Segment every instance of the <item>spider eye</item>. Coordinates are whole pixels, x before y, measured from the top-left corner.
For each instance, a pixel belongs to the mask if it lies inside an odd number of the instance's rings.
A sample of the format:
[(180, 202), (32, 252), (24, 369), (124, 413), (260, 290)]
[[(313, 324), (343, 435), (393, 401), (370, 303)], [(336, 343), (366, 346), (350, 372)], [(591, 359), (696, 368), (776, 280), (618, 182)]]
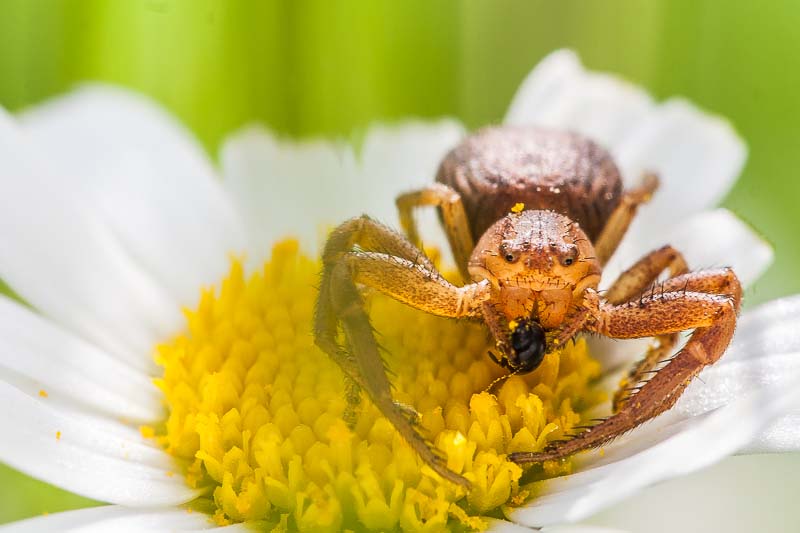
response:
[(578, 251), (575, 246), (569, 245), (567, 249), (562, 251), (560, 259), (561, 264), (566, 267), (573, 265), (577, 259)]
[(508, 245), (504, 243), (500, 247), (499, 251), (501, 256), (509, 263), (515, 263), (518, 259), (518, 254), (514, 251)]

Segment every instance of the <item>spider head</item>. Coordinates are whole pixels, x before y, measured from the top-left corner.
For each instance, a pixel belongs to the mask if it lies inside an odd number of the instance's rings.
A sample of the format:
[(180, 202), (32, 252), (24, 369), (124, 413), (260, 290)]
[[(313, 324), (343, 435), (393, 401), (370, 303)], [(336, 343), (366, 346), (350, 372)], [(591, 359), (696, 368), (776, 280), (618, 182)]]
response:
[(496, 289), (516, 288), (539, 292), (546, 291), (568, 291), (576, 294), (590, 287), (596, 287), (599, 281), (600, 267), (596, 259), (593, 246), (579, 225), (568, 218), (552, 211), (529, 210), (518, 213), (511, 213), (499, 220), (486, 231), (478, 242), (469, 263), (469, 270), (474, 280), (488, 279)]

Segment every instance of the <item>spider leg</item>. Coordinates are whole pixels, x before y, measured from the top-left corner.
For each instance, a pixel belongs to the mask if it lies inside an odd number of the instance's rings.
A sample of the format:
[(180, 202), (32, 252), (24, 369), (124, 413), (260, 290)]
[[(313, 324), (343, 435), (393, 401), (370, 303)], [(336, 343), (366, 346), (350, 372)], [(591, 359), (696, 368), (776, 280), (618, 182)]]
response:
[(633, 298), (640, 295), (654, 283), (666, 269), (670, 278), (686, 273), (688, 269), (686, 262), (682, 254), (671, 246), (667, 245), (649, 253), (620, 275), (604, 295), (605, 300), (612, 304), (619, 304), (629, 301)]
[(414, 207), (433, 206), (439, 207), (441, 211), (443, 224), (454, 258), (464, 280), (471, 279), (467, 270), (468, 260), (474, 246), (473, 239), (464, 207), (460, 195), (454, 190), (446, 185), (440, 183), (436, 183), (419, 190), (408, 192), (397, 197), (396, 202), (402, 227), (411, 243), (420, 246), (420, 240), (413, 214)]
[[(670, 278), (686, 273), (688, 269), (686, 262), (681, 253), (672, 247), (667, 245), (646, 255), (631, 267), (620, 275), (605, 295), (606, 301), (612, 304), (620, 304), (641, 296), (648, 289), (653, 293), (664, 290), (655, 282), (666, 269)], [(636, 386), (650, 375), (657, 364), (671, 352), (679, 338), (677, 333), (655, 336), (656, 344), (651, 346), (640, 361), (632, 367), (626, 378), (621, 381), (619, 389), (615, 392), (612, 402), (613, 411), (617, 412), (635, 389)]]
[(323, 253), (323, 272), (315, 315), (315, 342), (338, 363), (348, 375), (354, 376), (352, 357), (349, 352), (339, 345), (336, 339), (339, 320), (331, 308), (331, 278), (333, 270), (341, 256), (350, 251), (357, 245), (364, 249), (379, 250), (395, 256), (403, 258), (428, 269), (434, 270), (433, 264), (426, 255), (396, 232), (365, 215), (347, 220), (332, 231), (326, 243)]
[[(448, 469), (444, 459), (418, 431), (413, 409), (395, 402), (392, 397), (387, 371), (357, 284), (369, 286), (416, 308), (441, 316), (455, 317), (472, 316), (479, 312), (480, 305), (488, 296), (488, 282), (457, 287), (446, 281), (417, 249), (401, 235), (365, 216), (347, 221), (333, 231), (324, 249), (322, 281), (315, 316), (315, 342), (338, 363), (347, 377), (365, 391), (381, 412), (427, 464), (444, 478), (463, 486), (469, 485), (464, 478)], [(340, 325), (346, 349), (337, 342)]]
[(539, 453), (514, 453), (510, 459), (519, 463), (530, 463), (563, 458), (582, 450), (599, 446), (630, 430), (670, 408), (675, 403), (691, 380), (706, 366), (712, 364), (720, 358), (733, 336), (742, 291), (735, 275), (729, 268), (687, 274), (665, 281), (665, 288), (671, 291), (645, 295), (641, 299), (619, 305), (604, 303), (597, 306), (593, 324), (588, 329), (613, 338), (633, 338), (674, 333), (689, 329), (695, 329), (686, 345), (626, 402), (618, 412), (592, 428), (579, 434), (572, 439)]
[(595, 243), (596, 256), (601, 265), (605, 265), (611, 257), (624, 236), (640, 205), (648, 202), (658, 187), (659, 181), (656, 175), (648, 173), (644, 177), (643, 182), (640, 186), (625, 192), (618, 206), (612, 213)]

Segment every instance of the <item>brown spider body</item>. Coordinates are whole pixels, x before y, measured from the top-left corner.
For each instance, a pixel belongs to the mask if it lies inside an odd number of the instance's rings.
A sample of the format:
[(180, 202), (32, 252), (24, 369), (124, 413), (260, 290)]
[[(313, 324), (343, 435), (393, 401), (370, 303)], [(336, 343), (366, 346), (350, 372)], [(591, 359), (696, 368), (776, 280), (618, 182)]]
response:
[(622, 181), (615, 163), (606, 150), (587, 138), (573, 133), (536, 128), (508, 127), (486, 128), (467, 138), (444, 157), (435, 180), (451, 188), (461, 197), (468, 218), (473, 239), (477, 241), (491, 225), (508, 213), (515, 204), (522, 203), (526, 209), (555, 211), (578, 223), (591, 240), (596, 239), (611, 214), (618, 205), (622, 196)]
[[(733, 335), (741, 294), (738, 280), (730, 268), (689, 273), (682, 255), (670, 246), (659, 247), (630, 268), (602, 295), (598, 291), (602, 268), (616, 248), (640, 205), (648, 201), (658, 184), (655, 176), (647, 175), (640, 187), (624, 192), (619, 172), (608, 152), (590, 140), (573, 133), (529, 128), (487, 128), (464, 140), (443, 159), (434, 185), (398, 197), (397, 203), (406, 237), (365, 216), (349, 220), (332, 232), (323, 252), (323, 277), (316, 311), (315, 336), (317, 344), (341, 365), (354, 393), (362, 388), (425, 462), (446, 479), (468, 486), (467, 480), (447, 469), (445, 462), (414, 427), (414, 411), (393, 401), (384, 365), (359, 292), (361, 286), (369, 286), (411, 306), (444, 317), (482, 319), (494, 338), (500, 355), (489, 354), (497, 363), (516, 373), (530, 372), (540, 364), (545, 354), (584, 331), (616, 338), (656, 337), (658, 343), (630, 373), (629, 383), (614, 395), (614, 415), (572, 439), (544, 450), (512, 454), (511, 460), (526, 463), (562, 458), (584, 449), (599, 446), (671, 407), (694, 376), (721, 356)], [(453, 253), (466, 284), (458, 287), (445, 280), (421, 251), (412, 209), (426, 204), (438, 207)], [(660, 367), (675, 345), (679, 331), (695, 330), (687, 345)], [(655, 289), (655, 283), (665, 271), (669, 277)], [(339, 328), (344, 332), (345, 346), (338, 345)]]

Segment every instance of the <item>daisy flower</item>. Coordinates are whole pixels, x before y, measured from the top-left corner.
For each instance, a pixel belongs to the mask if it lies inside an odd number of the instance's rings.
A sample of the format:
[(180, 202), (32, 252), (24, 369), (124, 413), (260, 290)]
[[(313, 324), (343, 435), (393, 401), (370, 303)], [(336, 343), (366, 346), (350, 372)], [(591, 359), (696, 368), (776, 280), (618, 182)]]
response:
[[(396, 223), (393, 201), (396, 194), (431, 182), (440, 159), (466, 132), (454, 120), (372, 127), (357, 150), (344, 143), (284, 141), (256, 127), (228, 138), (216, 168), (189, 134), (153, 103), (119, 88), (87, 87), (14, 117), (0, 113), (0, 274), (20, 299), (0, 298), (0, 460), (48, 483), (113, 505), (30, 519), (7, 526), (12, 531), (91, 529), (164, 530), (240, 529), (337, 531), (341, 529), (435, 531), (449, 528), (509, 530), (576, 522), (652, 483), (699, 469), (731, 453), (796, 450), (800, 441), (796, 417), (800, 409), (799, 298), (782, 299), (745, 313), (727, 355), (693, 382), (675, 408), (599, 450), (584, 453), (567, 462), (523, 469), (505, 459), (511, 451), (539, 449), (606, 409), (620, 371), (644, 350), (641, 343), (574, 342), (551, 356), (531, 376), (510, 378), (495, 395), (483, 392), (502, 371), (485, 357), (486, 337), (480, 326), (433, 318), (378, 296), (369, 296), (370, 311), (395, 376), (396, 396), (422, 413), (421, 427), (447, 456), (448, 466), (472, 481), (470, 492), (449, 484), (425, 467), (365, 398), (353, 426), (344, 423), (345, 391), (339, 368), (314, 346), (310, 331), (319, 263), (315, 256), (328, 226), (363, 212), (389, 223)], [(506, 123), (544, 125), (580, 131), (609, 148), (629, 186), (646, 170), (657, 171), (663, 184), (652, 202), (644, 207), (604, 275), (604, 284), (650, 249), (669, 243), (684, 252), (691, 266), (732, 265), (744, 283), (752, 282), (770, 263), (772, 250), (749, 228), (725, 209), (711, 209), (732, 185), (745, 160), (745, 147), (728, 124), (679, 99), (656, 104), (643, 91), (613, 77), (585, 71), (571, 52), (550, 54), (524, 81), (505, 118)], [(430, 215), (424, 233), (432, 244), (443, 244)]]

